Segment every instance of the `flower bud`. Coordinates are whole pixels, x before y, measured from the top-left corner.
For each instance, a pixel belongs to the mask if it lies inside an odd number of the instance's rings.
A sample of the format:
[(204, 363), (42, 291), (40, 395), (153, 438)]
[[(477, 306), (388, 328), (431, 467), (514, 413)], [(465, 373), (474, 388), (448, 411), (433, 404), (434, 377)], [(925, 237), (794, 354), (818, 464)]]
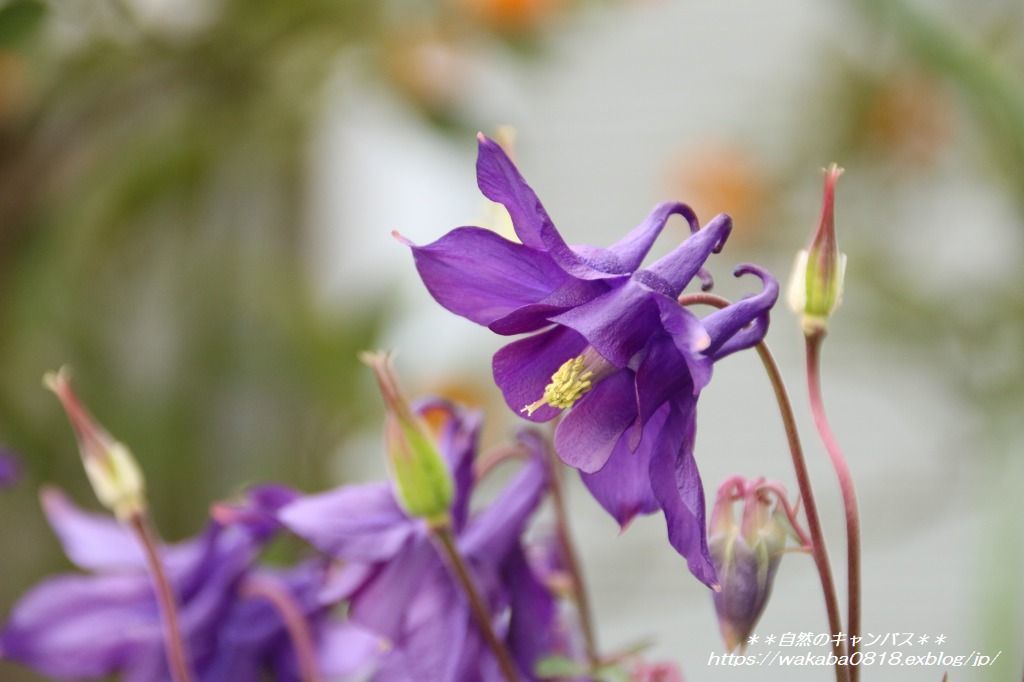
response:
[[(728, 651), (744, 646), (766, 606), (777, 570), (783, 554), (790, 526), (784, 511), (771, 501), (768, 492), (781, 491), (781, 486), (759, 479), (747, 481), (735, 476), (724, 483), (719, 489), (711, 520), (709, 548), (719, 578), (721, 590), (712, 595), (724, 642)], [(742, 504), (741, 522), (737, 525), (733, 512), (733, 504), (738, 501)]]
[(383, 352), (362, 354), (362, 359), (376, 374), (387, 412), (385, 432), (387, 459), (397, 500), (409, 516), (428, 520), (432, 524), (443, 525), (449, 521), (454, 492), (454, 486), (450, 472), (426, 424), (414, 414), (400, 391), (388, 354)]
[(69, 372), (65, 367), (57, 372), (44, 375), (44, 385), (55, 393), (62, 405), (74, 430), (87, 476), (99, 501), (116, 515), (119, 520), (127, 520), (141, 513), (146, 508), (144, 479), (138, 464), (127, 447), (112, 438), (81, 403), (71, 387)]
[(801, 325), (807, 335), (823, 332), (827, 326), (828, 319), (841, 303), (846, 263), (846, 255), (839, 252), (836, 237), (834, 215), (834, 203), (835, 185), (843, 170), (833, 163), (825, 172), (825, 178), (822, 211), (818, 227), (812, 237), (809, 248), (798, 252), (789, 288), (789, 302), (792, 309), (801, 316)]

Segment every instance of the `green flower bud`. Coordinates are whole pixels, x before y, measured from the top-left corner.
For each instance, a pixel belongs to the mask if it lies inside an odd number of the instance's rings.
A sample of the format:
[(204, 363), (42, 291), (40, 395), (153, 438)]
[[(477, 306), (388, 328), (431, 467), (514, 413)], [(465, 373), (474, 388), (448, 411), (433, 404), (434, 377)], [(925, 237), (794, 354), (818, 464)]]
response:
[(825, 172), (825, 179), (822, 211), (818, 227), (812, 237), (809, 248), (798, 253), (790, 282), (788, 296), (790, 306), (801, 318), (801, 323), (805, 333), (809, 335), (825, 331), (829, 318), (841, 303), (846, 264), (846, 255), (839, 252), (836, 237), (834, 215), (834, 204), (835, 186), (843, 170), (833, 163)]
[(75, 433), (86, 474), (99, 501), (123, 522), (140, 514), (146, 509), (145, 484), (141, 470), (128, 448), (116, 440), (101, 426), (81, 403), (71, 386), (69, 370), (62, 368), (57, 372), (44, 375), (44, 385), (55, 393), (62, 405)]
[[(768, 484), (762, 479), (746, 481), (735, 476), (720, 487), (712, 514), (709, 542), (709, 548), (719, 579), (721, 589), (712, 595), (724, 643), (729, 652), (744, 646), (767, 604), (776, 572), (784, 552), (790, 525), (784, 512), (769, 496), (769, 491), (782, 489), (776, 484)], [(738, 501), (743, 505), (741, 520), (737, 525), (733, 512), (733, 504)]]
[(433, 525), (448, 524), (454, 493), (454, 486), (451, 474), (426, 424), (413, 413), (401, 392), (387, 352), (363, 353), (362, 360), (375, 371), (387, 412), (385, 434), (387, 461), (397, 500), (409, 516), (425, 519)]

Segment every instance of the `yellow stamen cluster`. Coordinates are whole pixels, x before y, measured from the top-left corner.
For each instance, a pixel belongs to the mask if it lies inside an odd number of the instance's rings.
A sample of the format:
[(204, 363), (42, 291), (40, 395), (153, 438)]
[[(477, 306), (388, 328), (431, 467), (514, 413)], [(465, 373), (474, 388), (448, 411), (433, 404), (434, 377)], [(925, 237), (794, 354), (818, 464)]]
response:
[(551, 380), (547, 385), (541, 399), (524, 407), (521, 411), (531, 415), (546, 404), (556, 408), (565, 409), (571, 408), (579, 398), (591, 389), (593, 373), (585, 364), (583, 355), (570, 359), (561, 365), (559, 369), (552, 375)]

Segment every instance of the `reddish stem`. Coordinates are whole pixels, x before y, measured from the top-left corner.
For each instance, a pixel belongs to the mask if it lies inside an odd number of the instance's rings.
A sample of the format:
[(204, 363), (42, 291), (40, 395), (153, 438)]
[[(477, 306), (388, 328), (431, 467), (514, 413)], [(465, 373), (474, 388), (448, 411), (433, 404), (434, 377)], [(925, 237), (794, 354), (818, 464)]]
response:
[(573, 591), (583, 633), (587, 657), (591, 666), (597, 666), (599, 662), (595, 631), (589, 595), (583, 580), (581, 565), (572, 540), (568, 520), (568, 516), (562, 484), (560, 461), (552, 450), (548, 447), (550, 467), (549, 486), (555, 517), (556, 532), (573, 585)]
[(289, 591), (276, 581), (268, 577), (250, 576), (242, 585), (240, 592), (243, 596), (266, 599), (281, 617), (294, 649), (301, 677), (304, 682), (321, 682), (322, 678), (319, 669), (314, 642), (305, 616)]
[[(861, 628), (861, 560), (859, 512), (855, 488), (848, 464), (832, 431), (825, 410), (821, 391), (820, 370), (820, 351), (824, 332), (806, 335), (806, 371), (811, 408), (815, 424), (832, 463), (840, 486), (845, 512), (847, 539), (848, 585), (848, 638), (851, 657), (858, 650), (853, 638), (859, 635)], [(852, 666), (850, 680), (856, 682), (859, 678), (859, 666)]]
[(141, 512), (132, 516), (127, 520), (127, 524), (142, 546), (160, 608), (168, 663), (172, 677), (175, 682), (192, 682), (193, 678), (188, 661), (188, 656), (179, 625), (176, 599), (159, 555), (157, 539), (150, 520)]
[(506, 682), (518, 682), (518, 677), (515, 665), (508, 650), (494, 632), (490, 611), (483, 599), (467, 566), (458, 549), (449, 527), (439, 526), (431, 529), (456, 579), (467, 598), (478, 627), (492, 653), (495, 657), (502, 675)]

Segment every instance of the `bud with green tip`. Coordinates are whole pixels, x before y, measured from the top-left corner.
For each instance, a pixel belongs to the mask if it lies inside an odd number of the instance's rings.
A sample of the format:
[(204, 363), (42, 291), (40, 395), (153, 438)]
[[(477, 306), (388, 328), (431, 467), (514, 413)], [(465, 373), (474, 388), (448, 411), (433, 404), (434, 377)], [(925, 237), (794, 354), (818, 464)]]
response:
[(95, 419), (81, 403), (71, 386), (68, 368), (61, 368), (58, 372), (45, 374), (43, 382), (45, 386), (54, 392), (60, 401), (75, 433), (86, 474), (99, 501), (114, 513), (119, 520), (126, 521), (141, 514), (146, 509), (145, 487), (143, 475), (135, 459), (126, 446), (114, 439)]
[[(719, 579), (721, 589), (712, 595), (724, 642), (728, 651), (744, 646), (767, 604), (776, 572), (781, 561), (790, 527), (787, 517), (778, 502), (773, 503), (770, 493), (786, 495), (779, 484), (769, 483), (762, 478), (748, 481), (740, 477), (731, 477), (719, 488), (710, 523), (709, 548)], [(741, 521), (737, 524), (732, 507), (737, 501), (742, 505)]]
[(834, 214), (834, 203), (835, 187), (843, 169), (832, 163), (825, 171), (824, 193), (821, 216), (818, 227), (812, 237), (809, 248), (798, 252), (789, 288), (789, 302), (792, 309), (801, 316), (801, 323), (805, 334), (810, 335), (825, 332), (829, 318), (841, 303), (846, 263), (846, 255), (839, 252), (836, 237)]
[(451, 474), (426, 424), (414, 414), (401, 393), (387, 352), (363, 353), (361, 359), (374, 370), (387, 411), (385, 436), (388, 465), (397, 500), (409, 516), (426, 519), (432, 525), (444, 525), (449, 522), (454, 493), (454, 486)]

